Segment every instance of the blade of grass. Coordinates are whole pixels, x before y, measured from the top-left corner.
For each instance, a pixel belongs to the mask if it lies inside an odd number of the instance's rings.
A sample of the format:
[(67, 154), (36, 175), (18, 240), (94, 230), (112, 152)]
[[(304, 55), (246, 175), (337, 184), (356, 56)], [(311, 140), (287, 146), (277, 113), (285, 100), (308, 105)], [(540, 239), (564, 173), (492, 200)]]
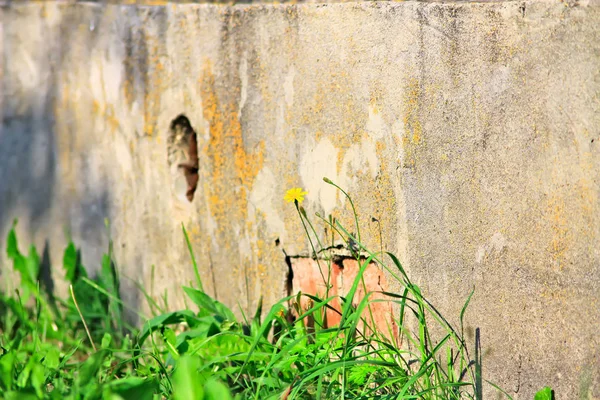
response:
[(92, 338), (86, 322), (82, 314), (74, 293), (72, 284), (70, 284), (69, 287), (70, 294), (79, 315), (83, 324), (89, 340), (94, 351), (95, 352), (97, 352), (97, 350), (94, 342)]
[(189, 237), (185, 228), (184, 224), (182, 222), (182, 229), (190, 256), (191, 258), (198, 287), (200, 291), (204, 292), (202, 281), (199, 272), (198, 266), (196, 260)]

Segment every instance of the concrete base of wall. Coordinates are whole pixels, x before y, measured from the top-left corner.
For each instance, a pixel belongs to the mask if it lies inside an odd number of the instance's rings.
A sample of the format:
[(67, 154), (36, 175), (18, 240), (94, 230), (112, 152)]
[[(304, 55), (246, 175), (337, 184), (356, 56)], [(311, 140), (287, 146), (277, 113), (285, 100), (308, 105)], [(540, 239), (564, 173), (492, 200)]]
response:
[[(543, 385), (553, 385), (559, 398), (600, 398), (600, 246), (600, 6), (592, 2), (516, 1), (493, 3), (370, 3), (220, 6), (198, 5), (131, 6), (42, 2), (10, 5), (0, 9), (1, 96), (0, 167), (0, 233), (4, 236), (16, 216), (20, 237), (47, 251), (59, 286), (62, 250), (70, 236), (82, 249), (84, 265), (94, 271), (109, 240), (103, 223), (108, 218), (117, 260), (124, 277), (141, 282), (152, 295), (168, 294), (172, 307), (182, 306), (180, 285), (194, 280), (180, 225), (188, 229), (208, 293), (252, 313), (261, 294), (271, 303), (285, 294), (287, 267), (282, 249), (290, 255), (309, 253), (296, 210), (282, 199), (287, 188), (301, 186), (309, 191), (304, 205), (309, 215), (334, 216), (351, 228), (353, 217), (345, 197), (321, 180), (327, 175), (354, 196), (367, 246), (392, 250), (442, 313), (456, 322), (468, 293), (476, 290), (466, 315), (468, 332), (481, 331), (484, 377), (498, 384), (516, 399), (530, 399)], [(191, 203), (188, 198), (189, 182), (177, 164), (185, 157), (189, 137), (170, 126), (183, 113), (197, 134), (198, 184)], [(131, 282), (124, 278), (125, 298), (142, 309), (144, 301)], [(484, 398), (496, 398), (488, 387)]]

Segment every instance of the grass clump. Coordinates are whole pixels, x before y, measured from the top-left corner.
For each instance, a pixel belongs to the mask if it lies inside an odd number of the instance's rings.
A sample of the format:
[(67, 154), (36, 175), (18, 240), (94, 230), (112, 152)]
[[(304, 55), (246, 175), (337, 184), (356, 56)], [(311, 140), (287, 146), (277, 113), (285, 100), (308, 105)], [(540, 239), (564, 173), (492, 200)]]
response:
[[(419, 287), (410, 280), (397, 257), (390, 253), (370, 252), (361, 242), (357, 217), (354, 211), (357, 235), (350, 234), (338, 221), (318, 217), (346, 243), (359, 263), (361, 271), (346, 296), (339, 298), (340, 309), (333, 309), (328, 290), (323, 297), (302, 293), (284, 298), (267, 310), (260, 304), (254, 315), (237, 319), (232, 310), (204, 292), (195, 260), (189, 246), (197, 279), (197, 287), (182, 287), (195, 309), (165, 312), (145, 320), (139, 329), (123, 324), (123, 304), (119, 297), (119, 282), (110, 245), (97, 277), (91, 279), (81, 264), (76, 247), (71, 242), (63, 255), (63, 270), (72, 294), (66, 299), (57, 299), (41, 285), (40, 259), (34, 246), (25, 255), (20, 252), (13, 226), (7, 238), (7, 255), (21, 279), (19, 287), (0, 294), (0, 397), (10, 399), (312, 399), (481, 399), (481, 377), (476, 362), (470, 359), (462, 333), (462, 319), (472, 293), (466, 299), (458, 329), (451, 326), (424, 297)], [(395, 303), (401, 346), (372, 323), (371, 306), (375, 301), (368, 295), (353, 302), (364, 272), (371, 263), (376, 263), (398, 281), (402, 289), (400, 293), (385, 293), (389, 301)], [(298, 190), (287, 197), (296, 206), (315, 256), (324, 249), (306, 212), (300, 205), (306, 192)], [(342, 320), (338, 326), (328, 327), (325, 321), (326, 310), (338, 312)], [(310, 299), (308, 310), (298, 307), (302, 298)], [(322, 278), (330, 288), (330, 272)], [(291, 318), (289, 304), (299, 312)], [(432, 323), (440, 336), (437, 340), (431, 329)]]

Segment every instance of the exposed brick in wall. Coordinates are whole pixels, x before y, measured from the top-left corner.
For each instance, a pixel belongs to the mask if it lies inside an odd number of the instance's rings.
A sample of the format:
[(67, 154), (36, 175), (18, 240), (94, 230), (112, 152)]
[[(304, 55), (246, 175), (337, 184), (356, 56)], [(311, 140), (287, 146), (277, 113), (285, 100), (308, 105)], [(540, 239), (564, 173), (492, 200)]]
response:
[[(290, 259), (293, 271), (292, 286), (292, 294), (309, 294), (320, 298), (333, 297), (326, 312), (325, 327), (333, 327), (338, 325), (341, 319), (342, 305), (341, 297), (346, 297), (350, 291), (359, 273), (361, 266), (356, 259), (346, 257), (334, 259), (330, 262), (306, 257)], [(365, 327), (364, 321), (367, 321), (367, 326), (377, 326), (379, 332), (384, 333), (388, 339), (398, 340), (398, 328), (394, 319), (392, 299), (382, 293), (386, 291), (387, 285), (385, 275), (376, 263), (372, 262), (367, 266), (352, 300), (353, 307), (357, 307), (366, 294), (369, 298), (369, 307), (365, 308), (361, 316), (365, 320), (358, 325), (364, 336), (372, 335), (371, 329)], [(308, 296), (301, 296), (300, 305), (302, 312), (310, 309), (314, 304)], [(327, 294), (326, 282), (329, 277), (331, 284), (331, 288)], [(361, 263), (365, 262), (364, 258)]]

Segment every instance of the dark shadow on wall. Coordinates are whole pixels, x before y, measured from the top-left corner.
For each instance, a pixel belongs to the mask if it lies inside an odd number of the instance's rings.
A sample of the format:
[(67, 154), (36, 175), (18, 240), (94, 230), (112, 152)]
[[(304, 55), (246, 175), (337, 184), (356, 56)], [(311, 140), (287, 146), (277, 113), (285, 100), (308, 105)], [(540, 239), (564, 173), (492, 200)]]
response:
[[(16, 10), (11, 6), (4, 6), (2, 17), (3, 29), (2, 80), (0, 88), (5, 95), (2, 102), (0, 134), (0, 234), (7, 233), (14, 219), (18, 219), (20, 228), (27, 229), (28, 238), (21, 238), (20, 248), (27, 248), (31, 239), (44, 244), (41, 263), (43, 283), (51, 294), (54, 290), (51, 269), (61, 269), (61, 265), (51, 265), (52, 254), (59, 260), (64, 249), (51, 246), (56, 233), (71, 235), (85, 254), (90, 252), (95, 260), (90, 270), (98, 270), (108, 240), (103, 221), (110, 216), (110, 192), (108, 187), (91, 187), (87, 178), (91, 171), (85, 154), (76, 152), (71, 144), (76, 137), (84, 140), (85, 133), (70, 125), (75, 116), (69, 115), (73, 110), (63, 104), (59, 106), (70, 70), (68, 66), (73, 52), (72, 42), (87, 43), (76, 47), (79, 60), (87, 60), (97, 41), (97, 32), (90, 31), (83, 37), (77, 27), (80, 20), (75, 13), (66, 11), (62, 14), (60, 23), (56, 26), (23, 10)], [(75, 174), (77, 188), (66, 187), (62, 178), (74, 166), (82, 166)], [(57, 124), (59, 117), (62, 122), (60, 143), (70, 145), (70, 149), (58, 148)], [(89, 10), (92, 20), (101, 20), (103, 10), (99, 8)], [(68, 154), (72, 162), (68, 165), (60, 165), (59, 154)], [(31, 32), (23, 31), (24, 21), (33, 26)], [(0, 280), (4, 269), (8, 266), (0, 266)], [(56, 271), (55, 276), (62, 276), (62, 271)], [(4, 243), (6, 237), (0, 237), (0, 243)]]
[[(54, 195), (56, 164), (53, 150), (54, 144), (54, 136), (51, 130), (41, 128), (42, 121), (35, 121), (31, 115), (18, 115), (4, 118), (0, 135), (0, 232), (4, 235), (0, 239), (0, 243), (4, 243), (6, 239), (5, 235), (15, 219), (21, 221), (19, 225), (29, 227), (31, 238), (40, 229), (52, 206), (51, 202)], [(45, 247), (43, 255), (45, 261), (50, 259), (49, 249)], [(31, 243), (20, 242), (21, 251), (25, 251)], [(4, 271), (3, 266), (0, 270), (0, 280)], [(51, 283), (45, 282), (52, 288), (55, 286)], [(1, 250), (5, 251), (4, 245)]]
[[(90, 87), (77, 87), (73, 82), (86, 82), (98, 54), (107, 54), (109, 47), (123, 45), (127, 59), (122, 70), (132, 92), (146, 94), (157, 89), (152, 79), (157, 73), (156, 60), (166, 48), (165, 35), (167, 13), (164, 8), (144, 8), (126, 7), (117, 11), (94, 5), (47, 6), (60, 8), (49, 11), (61, 20), (40, 18), (38, 9), (20, 7), (16, 3), (3, 6), (2, 22), (3, 28), (3, 73), (0, 91), (7, 94), (2, 103), (0, 134), (0, 235), (8, 230), (14, 219), (18, 217), (20, 229), (28, 229), (28, 238), (21, 238), (21, 244), (27, 246), (30, 237), (39, 245), (45, 243), (46, 277), (62, 277), (61, 265), (51, 265), (50, 260), (59, 260), (64, 249), (56, 246), (56, 235), (66, 235), (81, 250), (83, 263), (92, 276), (99, 270), (102, 256), (108, 249), (109, 236), (104, 221), (112, 217), (112, 205), (115, 200), (109, 184), (108, 173), (97, 168), (101, 164), (90, 162), (94, 146), (93, 124), (97, 116), (75, 114), (91, 112)], [(148, 248), (128, 249), (129, 260), (140, 260), (127, 268), (129, 276), (143, 276)], [(129, 306), (136, 310), (142, 298), (134, 283), (124, 280), (120, 290)], [(26, 68), (33, 68), (36, 83), (27, 82), (20, 73)], [(147, 113), (154, 117), (160, 110), (160, 102), (149, 102)], [(156, 47), (148, 48), (149, 32), (160, 41)], [(152, 20), (152, 28), (139, 22), (145, 19)], [(112, 41), (114, 30), (123, 43)], [(32, 31), (25, 31), (22, 26), (30, 26)], [(5, 241), (0, 236), (0, 245)]]

